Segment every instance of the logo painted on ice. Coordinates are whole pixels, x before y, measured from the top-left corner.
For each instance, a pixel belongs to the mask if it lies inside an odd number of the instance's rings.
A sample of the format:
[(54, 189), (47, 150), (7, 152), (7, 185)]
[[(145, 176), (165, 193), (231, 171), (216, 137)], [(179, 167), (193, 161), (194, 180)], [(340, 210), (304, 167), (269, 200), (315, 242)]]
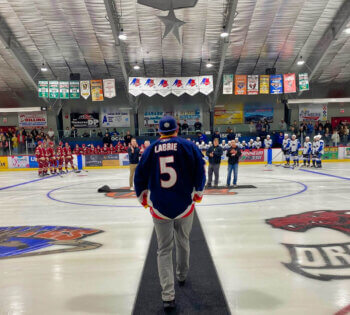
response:
[[(350, 279), (350, 243), (343, 243), (341, 244), (302, 245), (288, 244), (282, 244), (288, 249), (291, 259), (291, 263), (283, 263), (287, 268), (297, 273), (309, 278), (326, 281), (334, 279)], [(266, 223), (271, 225), (272, 227), (295, 232), (305, 232), (312, 228), (318, 227), (322, 227), (339, 231), (350, 236), (350, 211), (339, 211), (322, 210), (318, 211), (314, 211), (282, 217), (267, 219)]]
[[(52, 254), (67, 252), (81, 251), (94, 249), (103, 245), (101, 244), (83, 240), (84, 238), (103, 232), (102, 230), (76, 227), (56, 226), (15, 226), (11, 227), (0, 227), (0, 259), (23, 257)], [(55, 246), (60, 246), (56, 250)]]

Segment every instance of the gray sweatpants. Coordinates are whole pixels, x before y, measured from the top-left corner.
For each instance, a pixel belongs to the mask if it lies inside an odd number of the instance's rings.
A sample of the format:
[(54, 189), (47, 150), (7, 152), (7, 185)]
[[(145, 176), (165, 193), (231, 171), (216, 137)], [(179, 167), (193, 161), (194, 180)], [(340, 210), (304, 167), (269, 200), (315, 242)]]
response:
[(158, 244), (157, 258), (158, 266), (158, 270), (162, 292), (162, 301), (170, 301), (175, 299), (174, 277), (172, 253), (174, 241), (175, 238), (176, 254), (176, 276), (179, 281), (182, 281), (186, 279), (189, 268), (189, 263), (190, 249), (189, 238), (192, 227), (194, 212), (191, 215), (183, 219), (165, 220), (161, 220), (153, 218)]
[(220, 164), (209, 164), (208, 171), (208, 184), (210, 185), (212, 184), (212, 180), (213, 174), (214, 173), (215, 178), (214, 185), (217, 186), (219, 181), (219, 172)]

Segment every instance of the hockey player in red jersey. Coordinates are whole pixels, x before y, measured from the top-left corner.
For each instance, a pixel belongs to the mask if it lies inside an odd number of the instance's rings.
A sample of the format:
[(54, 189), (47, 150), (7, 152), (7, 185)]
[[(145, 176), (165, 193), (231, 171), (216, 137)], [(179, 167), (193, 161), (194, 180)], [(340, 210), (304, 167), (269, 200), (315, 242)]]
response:
[(56, 174), (56, 166), (57, 164), (55, 151), (54, 144), (53, 142), (49, 142), (49, 146), (46, 150), (47, 156), (49, 160), (49, 166), (51, 175), (52, 174)]
[(79, 155), (80, 154), (80, 150), (81, 150), (78, 144), (77, 143), (73, 151), (73, 154)]
[(45, 156), (45, 152), (43, 148), (41, 140), (40, 142), (39, 140), (38, 145), (35, 150), (35, 154), (38, 164), (38, 174), (41, 178), (43, 176), (44, 166), (46, 158)]
[(110, 144), (109, 148), (108, 149), (108, 154), (114, 154), (115, 152), (115, 148), (114, 150), (113, 144)]
[(107, 143), (105, 143), (102, 149), (102, 154), (104, 154), (104, 155), (109, 153), (109, 149), (107, 145)]
[(45, 159), (44, 158), (43, 171), (43, 175), (48, 175), (49, 162), (48, 147), (47, 143), (45, 140), (42, 145), (42, 148)]
[(65, 146), (63, 150), (64, 151), (65, 163), (65, 169), (68, 174), (68, 168), (69, 164), (70, 164), (74, 172), (75, 170), (75, 168), (73, 164), (73, 158), (71, 149), (68, 143), (65, 143)]
[(60, 140), (59, 145), (56, 149), (56, 156), (58, 163), (58, 169), (60, 174), (63, 173), (63, 170), (62, 170), (65, 157), (64, 156), (63, 144)]
[(98, 146), (95, 148), (95, 154), (98, 155), (102, 154), (101, 148), (100, 145), (96, 145)]

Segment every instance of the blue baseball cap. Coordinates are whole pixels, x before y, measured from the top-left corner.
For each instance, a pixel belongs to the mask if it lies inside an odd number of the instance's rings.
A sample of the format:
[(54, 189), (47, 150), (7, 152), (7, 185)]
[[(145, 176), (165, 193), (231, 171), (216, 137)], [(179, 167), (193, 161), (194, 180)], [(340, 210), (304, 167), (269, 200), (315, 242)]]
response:
[(178, 126), (176, 121), (174, 117), (170, 116), (164, 116), (159, 122), (159, 132), (164, 133), (173, 131), (177, 130)]

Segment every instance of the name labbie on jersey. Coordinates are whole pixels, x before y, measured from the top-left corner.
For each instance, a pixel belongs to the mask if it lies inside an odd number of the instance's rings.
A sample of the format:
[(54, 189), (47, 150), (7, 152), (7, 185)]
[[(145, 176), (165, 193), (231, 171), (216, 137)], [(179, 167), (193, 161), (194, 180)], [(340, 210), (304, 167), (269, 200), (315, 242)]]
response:
[(163, 143), (165, 144), (160, 144), (156, 146), (155, 145), (154, 152), (157, 153), (167, 151), (177, 151), (177, 143)]

